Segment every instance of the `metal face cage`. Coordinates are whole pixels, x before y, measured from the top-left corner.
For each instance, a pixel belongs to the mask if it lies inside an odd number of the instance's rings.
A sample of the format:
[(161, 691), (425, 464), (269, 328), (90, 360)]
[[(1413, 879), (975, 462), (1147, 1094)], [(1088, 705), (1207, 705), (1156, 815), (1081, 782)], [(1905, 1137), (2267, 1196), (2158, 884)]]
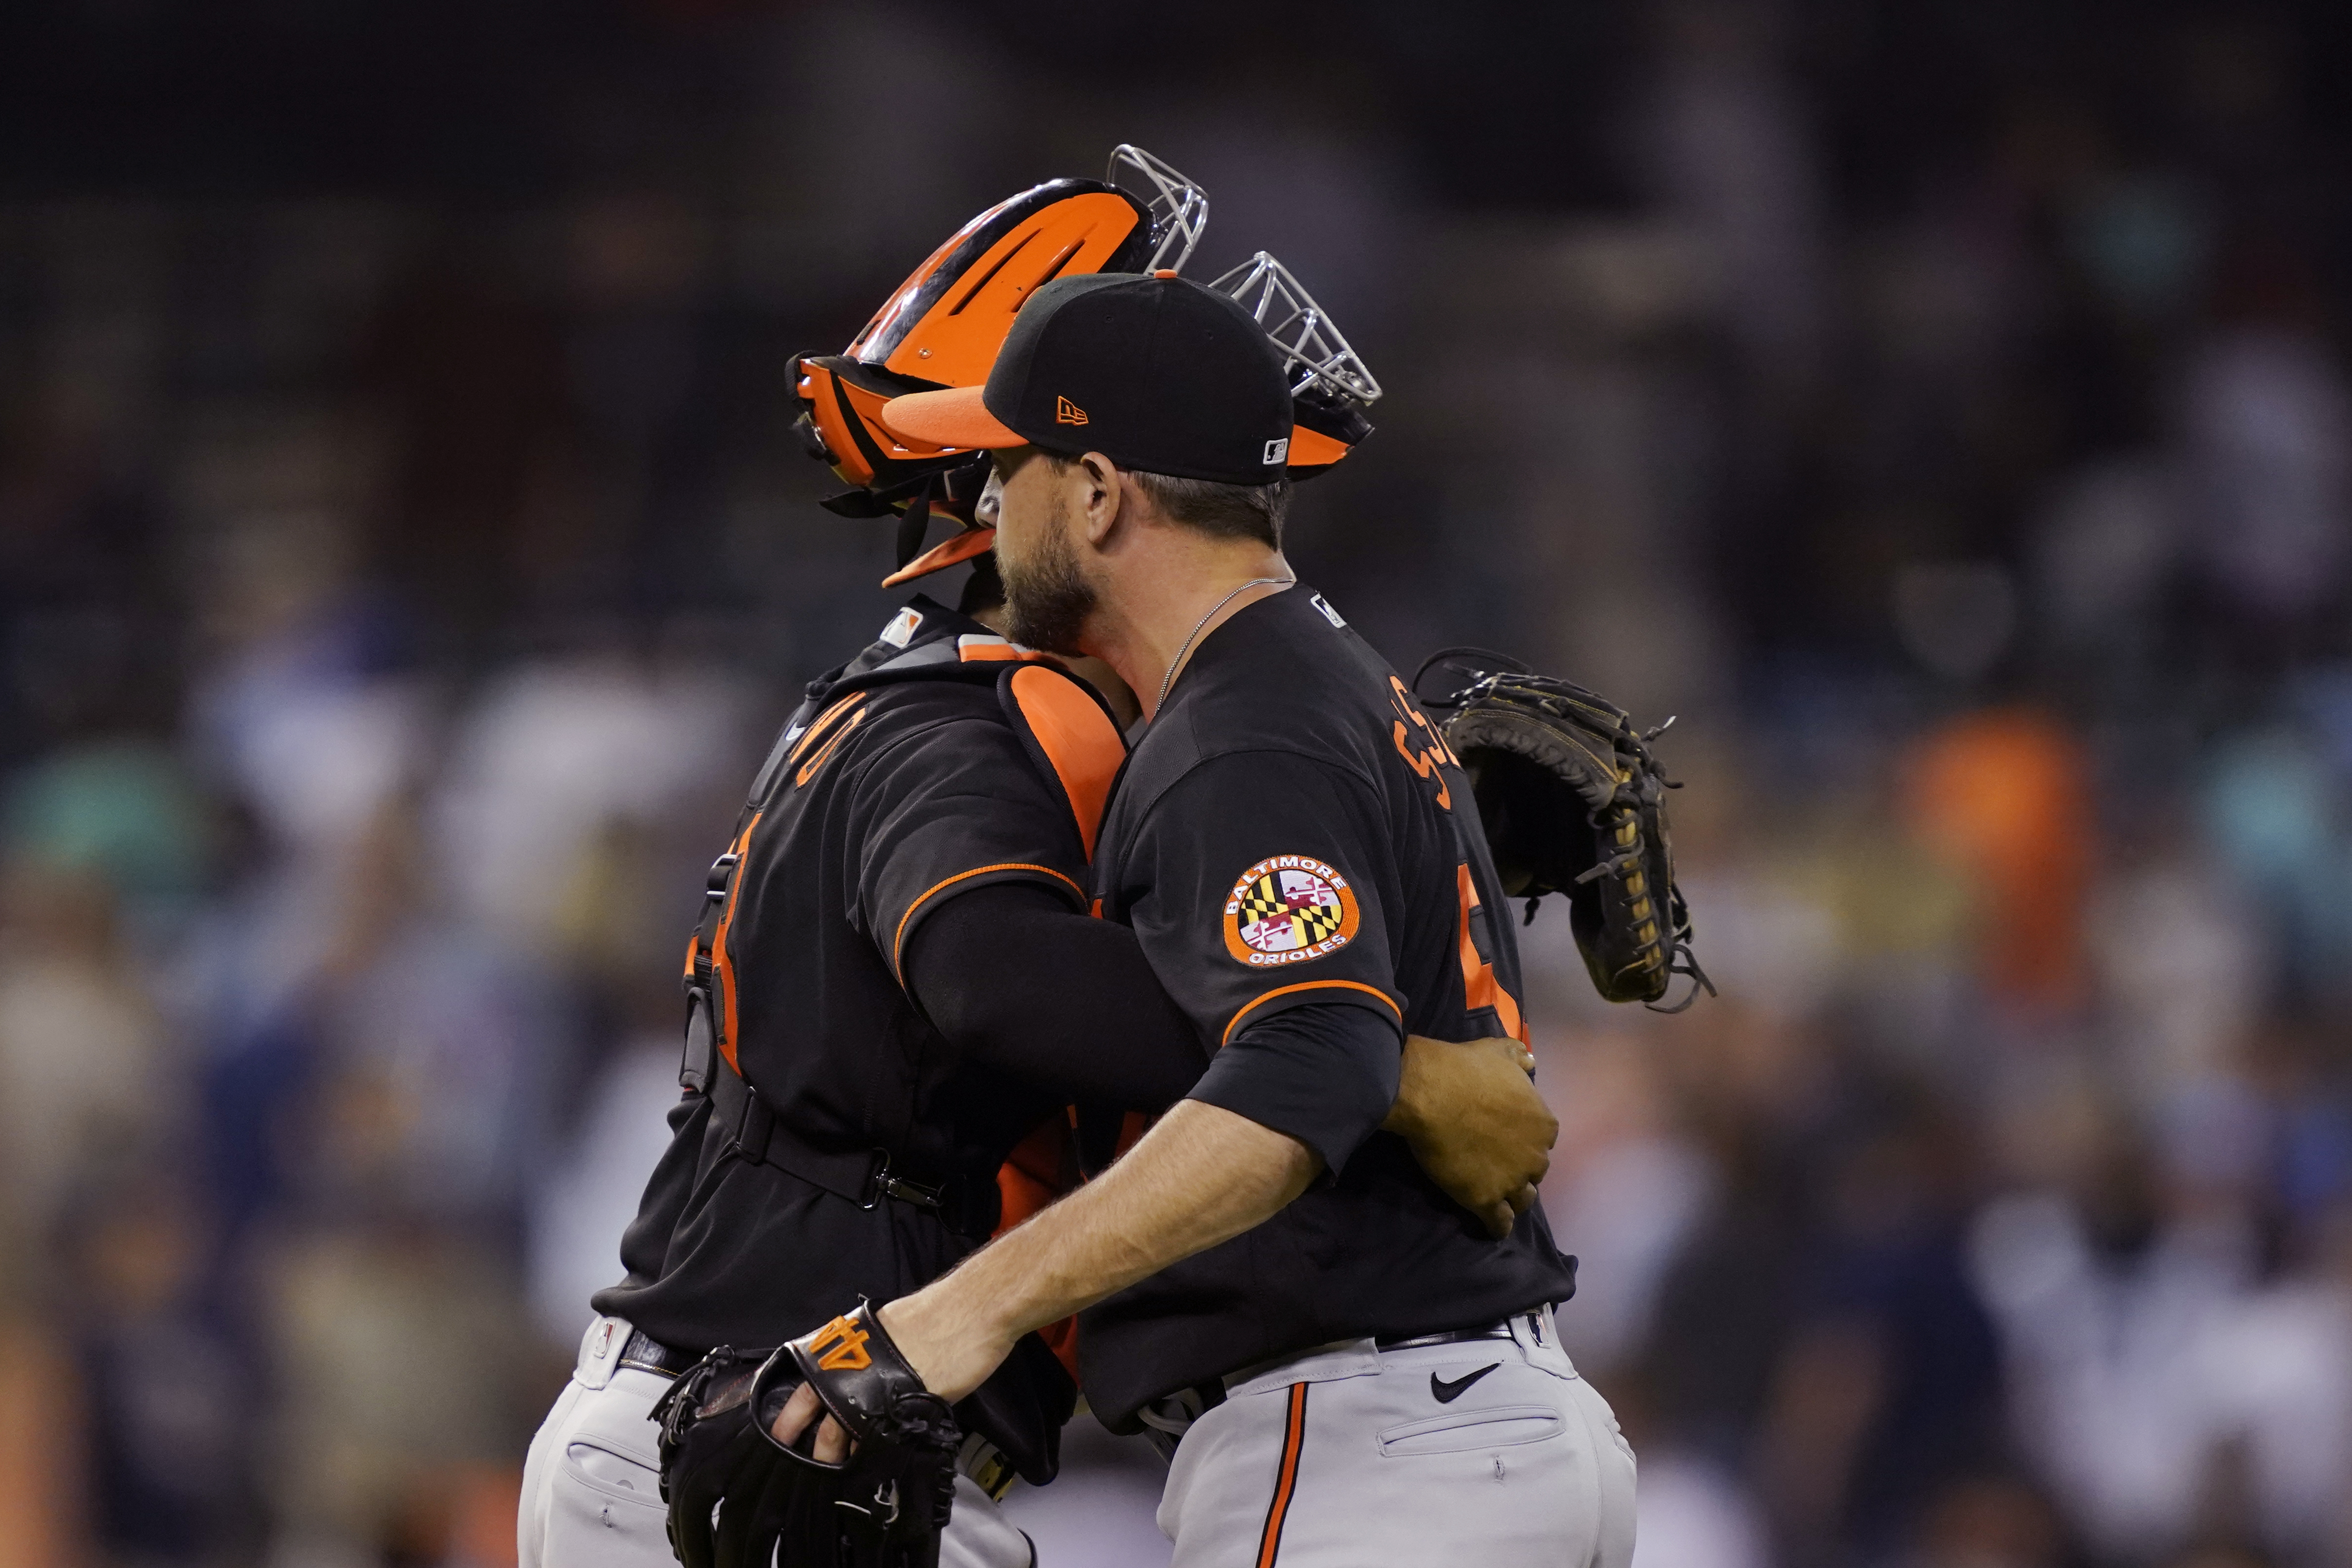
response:
[(1197, 184), (1156, 156), (1133, 144), (1122, 143), (1115, 149), (1109, 160), (1105, 182), (1147, 197), (1156, 244), (1146, 270), (1181, 270), (1205, 228), (1208, 213), (1208, 195)]
[(1317, 385), (1367, 407), (1383, 395), (1380, 384), (1328, 317), (1284, 265), (1266, 252), (1263, 251), (1207, 286), (1247, 308), (1283, 353), (1286, 367), (1296, 377), (1292, 388), (1294, 397)]

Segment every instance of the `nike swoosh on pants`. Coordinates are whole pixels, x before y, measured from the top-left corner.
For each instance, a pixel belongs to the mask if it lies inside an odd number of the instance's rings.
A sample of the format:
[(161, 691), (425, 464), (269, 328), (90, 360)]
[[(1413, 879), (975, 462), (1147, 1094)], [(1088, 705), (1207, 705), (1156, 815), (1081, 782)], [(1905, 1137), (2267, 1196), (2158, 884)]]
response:
[(1496, 1362), (1450, 1383), (1441, 1379), (1434, 1372), (1430, 1375), (1431, 1392), (1439, 1403), (1450, 1403), (1486, 1374), (1497, 1369), (1500, 1363)]

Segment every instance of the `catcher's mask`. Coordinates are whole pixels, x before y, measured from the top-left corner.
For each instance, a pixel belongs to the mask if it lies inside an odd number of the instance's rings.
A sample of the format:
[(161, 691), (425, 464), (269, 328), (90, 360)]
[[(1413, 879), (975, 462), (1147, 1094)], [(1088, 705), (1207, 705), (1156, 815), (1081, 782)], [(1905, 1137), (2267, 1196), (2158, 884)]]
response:
[(810, 454), (828, 463), (851, 489), (824, 503), (842, 516), (878, 517), (903, 510), (898, 582), (969, 558), (988, 547), (986, 537), (953, 539), (911, 571), (929, 511), (942, 510), (967, 526), (986, 476), (985, 455), (908, 442), (883, 426), (877, 416), (882, 404), (903, 394), (983, 383), (1020, 306), (1036, 288), (1058, 276), (1181, 268), (1205, 225), (1208, 198), (1197, 184), (1140, 148), (1123, 144), (1114, 152), (1105, 180), (1054, 179), (980, 213), (940, 245), (894, 292), (840, 355), (797, 355), (789, 368), (803, 410), (793, 427)]
[(1264, 326), (1281, 353), (1292, 383), (1294, 426), (1287, 455), (1287, 475), (1295, 483), (1327, 472), (1371, 431), (1367, 410), (1383, 395), (1379, 384), (1323, 310), (1283, 264), (1268, 253), (1262, 251), (1207, 286), (1237, 300)]

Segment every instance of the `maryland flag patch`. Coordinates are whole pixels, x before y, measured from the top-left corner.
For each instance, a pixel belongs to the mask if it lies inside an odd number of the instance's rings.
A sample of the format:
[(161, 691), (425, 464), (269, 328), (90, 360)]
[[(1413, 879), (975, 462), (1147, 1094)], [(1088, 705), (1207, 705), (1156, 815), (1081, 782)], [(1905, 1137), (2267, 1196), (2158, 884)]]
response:
[(1306, 855), (1279, 855), (1257, 862), (1236, 879), (1223, 910), (1223, 936), (1231, 956), (1252, 967), (1267, 968), (1311, 961), (1336, 952), (1354, 938), (1360, 922), (1357, 899), (1346, 878), (1328, 864)]

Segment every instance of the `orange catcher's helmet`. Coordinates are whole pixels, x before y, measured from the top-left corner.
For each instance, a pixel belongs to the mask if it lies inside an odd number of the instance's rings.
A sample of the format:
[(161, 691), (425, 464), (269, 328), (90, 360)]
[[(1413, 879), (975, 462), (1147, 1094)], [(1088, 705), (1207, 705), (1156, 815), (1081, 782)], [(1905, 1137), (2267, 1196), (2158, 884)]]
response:
[[(1140, 149), (1123, 144), (1112, 156), (1108, 180), (1057, 179), (1040, 184), (982, 211), (947, 239), (898, 288), (841, 354), (797, 358), (794, 366), (803, 442), (848, 484), (880, 492), (969, 458), (969, 453), (908, 446), (873, 417), (881, 402), (906, 393), (983, 383), (1019, 307), (1038, 286), (1056, 276), (1182, 266), (1206, 221), (1207, 195), (1185, 177)], [(1115, 183), (1123, 176), (1152, 190), (1148, 200)]]
[[(977, 524), (973, 514), (990, 470), (984, 453), (912, 441), (890, 430), (879, 418), (883, 404), (906, 394), (983, 384), (1020, 308), (1038, 287), (1055, 278), (1093, 272), (1181, 270), (1205, 226), (1209, 198), (1196, 184), (1146, 151), (1124, 143), (1114, 152), (1104, 181), (1060, 178), (1026, 190), (979, 214), (940, 246), (891, 295), (840, 355), (796, 355), (790, 368), (803, 412), (793, 426), (806, 448), (852, 488), (823, 503), (840, 515), (865, 519), (899, 514), (893, 585), (979, 556), (992, 547), (994, 529)], [(1328, 470), (1371, 430), (1364, 412), (1381, 394), (1377, 383), (1312, 299), (1279, 262), (1261, 252), (1209, 286), (1239, 300), (1267, 330), (1292, 374), (1296, 425), (1289, 450), (1288, 476), (1300, 480)], [(960, 532), (926, 552), (921, 545), (930, 517), (939, 511), (961, 524)]]
[[(984, 455), (905, 440), (880, 423), (880, 406), (898, 395), (983, 383), (1019, 308), (1037, 287), (1057, 276), (1182, 268), (1205, 226), (1208, 196), (1191, 180), (1140, 148), (1124, 143), (1113, 153), (1105, 180), (1056, 179), (1024, 191), (981, 213), (947, 239), (897, 289), (841, 355), (797, 355), (790, 369), (803, 410), (793, 427), (804, 446), (852, 488), (824, 503), (845, 517), (880, 517), (900, 512), (896, 584), (973, 557), (988, 549), (994, 531), (975, 526), (971, 516), (988, 474)], [(922, 535), (934, 510), (946, 511), (965, 531), (933, 551), (921, 552)]]

